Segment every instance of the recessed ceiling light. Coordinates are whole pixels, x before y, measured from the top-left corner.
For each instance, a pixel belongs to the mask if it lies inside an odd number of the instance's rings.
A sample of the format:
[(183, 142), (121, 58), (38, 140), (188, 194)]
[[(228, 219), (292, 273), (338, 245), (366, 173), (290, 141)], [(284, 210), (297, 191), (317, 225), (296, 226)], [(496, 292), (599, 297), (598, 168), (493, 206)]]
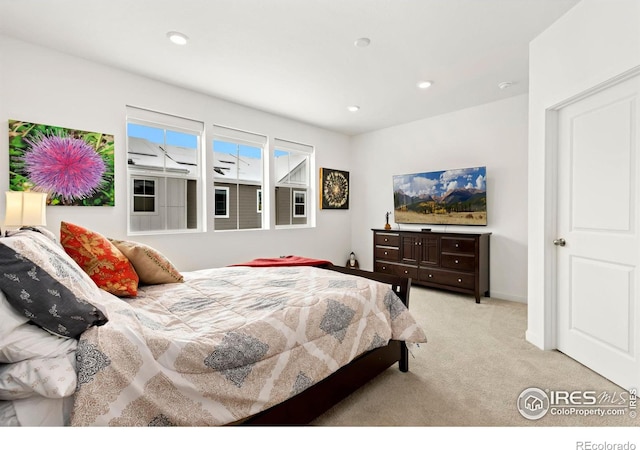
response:
[(421, 89), (426, 89), (430, 87), (433, 83), (432, 81), (421, 81), (417, 83), (417, 87)]
[(354, 41), (354, 45), (357, 47), (365, 47), (369, 46), (371, 41), (370, 40), (369, 38), (364, 37), (362, 38), (357, 39)]
[(357, 112), (360, 108), (360, 107), (356, 105), (352, 105), (347, 107), (347, 110), (351, 112)]
[(179, 32), (173, 31), (167, 32), (167, 36), (171, 41), (172, 42), (177, 45), (186, 45), (188, 38), (187, 36)]
[(508, 88), (512, 86), (513, 84), (513, 82), (507, 81), (503, 81), (498, 84), (499, 89), (503, 90)]

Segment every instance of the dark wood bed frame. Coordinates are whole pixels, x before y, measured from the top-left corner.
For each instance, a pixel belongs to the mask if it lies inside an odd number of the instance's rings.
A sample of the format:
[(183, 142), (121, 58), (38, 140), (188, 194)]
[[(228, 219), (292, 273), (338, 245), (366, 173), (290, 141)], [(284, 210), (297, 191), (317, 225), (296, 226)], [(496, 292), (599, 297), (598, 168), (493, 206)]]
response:
[[(309, 423), (395, 363), (399, 362), (399, 371), (408, 372), (408, 352), (405, 342), (391, 340), (388, 345), (365, 353), (327, 378), (319, 382), (297, 395), (287, 400), (243, 421), (241, 425), (304, 425)], [(409, 293), (412, 279), (336, 266), (324, 267), (324, 268), (340, 272), (359, 276), (390, 284), (395, 292), (407, 307), (409, 307)]]

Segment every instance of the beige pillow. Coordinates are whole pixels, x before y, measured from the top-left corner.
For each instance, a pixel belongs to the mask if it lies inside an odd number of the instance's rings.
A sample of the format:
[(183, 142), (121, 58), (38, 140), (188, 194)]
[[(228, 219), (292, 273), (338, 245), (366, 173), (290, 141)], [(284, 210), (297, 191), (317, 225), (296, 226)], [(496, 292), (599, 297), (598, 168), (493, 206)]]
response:
[(149, 285), (182, 282), (183, 278), (182, 274), (178, 271), (168, 259), (155, 249), (147, 245), (138, 242), (109, 239), (130, 261), (139, 277), (140, 283)]

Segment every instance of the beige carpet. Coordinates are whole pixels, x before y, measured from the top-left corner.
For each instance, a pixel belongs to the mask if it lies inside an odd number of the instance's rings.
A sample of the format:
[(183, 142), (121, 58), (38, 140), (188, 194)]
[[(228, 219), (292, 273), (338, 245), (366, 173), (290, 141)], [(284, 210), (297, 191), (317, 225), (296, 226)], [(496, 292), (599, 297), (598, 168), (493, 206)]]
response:
[(538, 421), (523, 418), (516, 406), (518, 397), (525, 388), (535, 387), (545, 390), (589, 390), (614, 395), (627, 394), (621, 388), (560, 352), (540, 350), (525, 340), (527, 313), (525, 304), (494, 299), (483, 298), (480, 304), (476, 304), (473, 298), (414, 286), (411, 292), (410, 309), (427, 334), (429, 342), (411, 350), (410, 371), (402, 374), (395, 365), (317, 419), (312, 425), (331, 426), (432, 426), (517, 427), (538, 426), (550, 427), (563, 426), (613, 426), (620, 427), (637, 426), (640, 422), (628, 415), (609, 417), (585, 416), (573, 414), (559, 416), (548, 413)]

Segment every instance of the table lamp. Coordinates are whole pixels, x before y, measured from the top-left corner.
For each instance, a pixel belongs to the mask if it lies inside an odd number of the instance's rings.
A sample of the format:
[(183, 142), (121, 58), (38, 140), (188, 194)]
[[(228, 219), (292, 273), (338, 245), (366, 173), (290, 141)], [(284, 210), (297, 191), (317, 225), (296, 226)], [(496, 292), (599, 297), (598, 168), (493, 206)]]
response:
[(6, 195), (5, 218), (4, 223), (5, 227), (33, 227), (46, 225), (46, 205), (47, 193), (37, 192), (7, 191)]

